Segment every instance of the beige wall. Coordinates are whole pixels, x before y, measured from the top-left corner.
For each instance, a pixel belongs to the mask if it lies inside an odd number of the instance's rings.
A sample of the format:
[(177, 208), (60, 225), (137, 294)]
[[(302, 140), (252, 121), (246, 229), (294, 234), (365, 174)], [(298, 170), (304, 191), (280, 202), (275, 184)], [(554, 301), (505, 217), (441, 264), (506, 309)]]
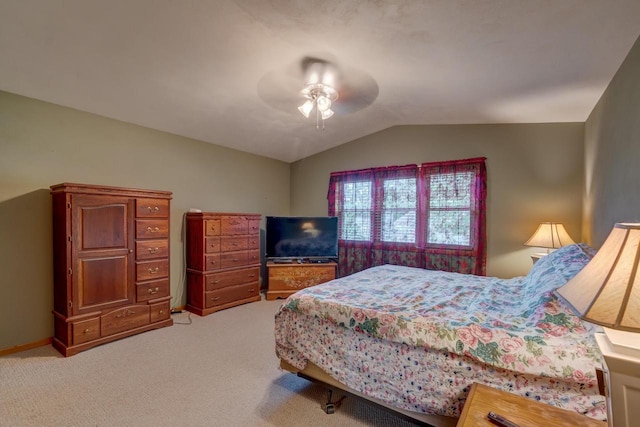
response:
[(0, 91), (0, 349), (38, 341), (53, 336), (52, 256), (51, 207), (49, 186), (63, 182), (71, 182), (173, 191), (171, 218), (171, 285), (172, 305), (183, 305), (186, 297), (182, 280), (183, 262), (182, 220), (184, 212), (191, 208), (223, 212), (253, 212), (265, 215), (285, 215), (289, 213), (289, 164), (137, 126), (7, 93)]
[(597, 247), (602, 244), (616, 222), (640, 222), (640, 39), (638, 39), (588, 119), (585, 128), (585, 188), (583, 218), (583, 233), (586, 241)]
[(564, 223), (570, 235), (577, 241), (581, 241), (581, 220), (583, 181), (583, 153), (584, 123), (566, 123), (561, 124), (473, 125), (402, 126), (387, 129), (294, 163), (291, 170), (291, 212), (295, 215), (327, 215), (327, 192), (330, 172), (371, 167), (479, 157), (487, 157), (488, 185), (487, 224), (488, 246), (487, 274), (492, 276), (509, 277), (526, 274), (532, 265), (530, 254), (541, 250), (522, 246), (541, 221), (555, 221)]

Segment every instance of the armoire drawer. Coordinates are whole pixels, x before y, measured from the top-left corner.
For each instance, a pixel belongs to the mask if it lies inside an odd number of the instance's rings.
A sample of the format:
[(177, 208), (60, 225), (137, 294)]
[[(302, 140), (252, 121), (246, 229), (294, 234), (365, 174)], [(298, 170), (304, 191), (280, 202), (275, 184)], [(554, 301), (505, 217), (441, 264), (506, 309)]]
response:
[(160, 259), (151, 261), (137, 262), (136, 265), (136, 281), (143, 281), (147, 280), (160, 279), (168, 276), (169, 266), (169, 259)]
[(162, 280), (154, 281), (136, 284), (136, 296), (137, 294), (136, 302), (142, 302), (162, 297), (169, 296), (169, 279), (164, 279)]
[(77, 345), (83, 343), (96, 339), (100, 337), (100, 319), (98, 318), (91, 319), (73, 322), (71, 326), (72, 326), (73, 345)]
[(136, 241), (136, 259), (139, 260), (149, 259), (160, 258), (168, 257), (169, 253), (168, 251), (169, 243), (167, 239), (161, 240), (154, 240)]
[(169, 234), (169, 220), (163, 220), (147, 219), (143, 220), (139, 219), (135, 221), (136, 225), (136, 238), (141, 239), (154, 239), (167, 238)]
[(129, 306), (115, 310), (101, 317), (101, 335), (106, 336), (131, 329), (148, 324), (150, 312), (148, 305), (137, 305), (133, 306)]
[(164, 302), (150, 305), (150, 322), (153, 323), (168, 319), (170, 316), (170, 304), (168, 300)]
[(136, 218), (169, 218), (169, 201), (165, 199), (154, 199), (148, 198), (142, 199), (140, 198), (136, 200)]

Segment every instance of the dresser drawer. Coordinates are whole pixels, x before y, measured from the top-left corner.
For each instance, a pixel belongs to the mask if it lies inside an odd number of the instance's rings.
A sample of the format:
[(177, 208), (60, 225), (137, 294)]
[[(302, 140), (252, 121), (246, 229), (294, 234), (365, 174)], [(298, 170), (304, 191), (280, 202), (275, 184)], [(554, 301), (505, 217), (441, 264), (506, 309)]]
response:
[(252, 283), (259, 284), (259, 268), (253, 268), (213, 274), (207, 274), (205, 277), (205, 281), (206, 291), (210, 291), (221, 288), (231, 286), (248, 283)]
[(211, 253), (220, 252), (221, 248), (221, 244), (220, 239), (219, 237), (206, 237), (205, 240), (205, 253)]
[(218, 218), (214, 220), (209, 220), (205, 221), (205, 235), (208, 236), (219, 236), (221, 233), (221, 222)]
[(170, 305), (168, 300), (164, 302), (150, 305), (150, 322), (153, 323), (164, 320), (168, 319), (170, 316)]
[(253, 235), (248, 237), (248, 248), (251, 249), (260, 249), (260, 239), (259, 235), (257, 236), (253, 236)]
[(251, 219), (249, 220), (249, 224), (248, 233), (251, 235), (258, 235), (259, 237), (260, 231), (260, 224), (261, 220), (259, 219)]
[(149, 282), (136, 284), (136, 296), (137, 294), (136, 302), (142, 302), (162, 297), (169, 296), (169, 279), (160, 280)]
[(73, 345), (77, 345), (83, 343), (96, 339), (100, 337), (100, 318), (95, 318), (91, 319), (74, 322), (71, 324), (73, 340), (72, 341)]
[(168, 277), (169, 265), (168, 259), (159, 259), (161, 260), (156, 260), (140, 262), (136, 262), (136, 281), (141, 281), (157, 279)]
[(208, 292), (205, 292), (205, 305), (207, 308), (230, 303), (247, 298), (255, 297), (259, 295), (259, 289), (258, 284), (251, 283), (253, 284), (247, 284), (229, 287), (224, 288)]
[(260, 257), (259, 250), (254, 250), (252, 251), (243, 251), (237, 252), (221, 253), (220, 258), (220, 268), (232, 268), (252, 265), (260, 263)]
[(222, 253), (220, 256), (220, 264), (222, 269), (229, 268), (233, 268), (245, 266), (249, 265), (249, 251), (242, 251), (240, 252), (236, 252)]
[(101, 335), (106, 336), (121, 332), (148, 324), (150, 317), (149, 305), (136, 305), (122, 308), (113, 311), (101, 317)]
[(169, 200), (163, 199), (136, 199), (136, 218), (169, 218)]
[(242, 216), (235, 217), (221, 217), (221, 235), (244, 235), (248, 234), (249, 221), (246, 217)]
[(136, 238), (141, 239), (152, 239), (167, 238), (169, 233), (169, 220), (150, 220), (136, 220)]
[(249, 248), (248, 239), (245, 235), (241, 237), (221, 237), (220, 242), (220, 249), (222, 252), (239, 251), (246, 250)]
[(260, 254), (259, 250), (252, 250), (248, 251), (248, 259), (247, 261), (249, 265), (260, 264)]
[(165, 239), (161, 240), (137, 241), (136, 244), (136, 259), (141, 260), (159, 258), (166, 258), (169, 254), (168, 250), (169, 244), (168, 240)]
[(218, 254), (214, 254), (210, 255), (206, 255), (205, 258), (205, 266), (204, 270), (207, 271), (217, 270), (221, 268), (220, 255)]

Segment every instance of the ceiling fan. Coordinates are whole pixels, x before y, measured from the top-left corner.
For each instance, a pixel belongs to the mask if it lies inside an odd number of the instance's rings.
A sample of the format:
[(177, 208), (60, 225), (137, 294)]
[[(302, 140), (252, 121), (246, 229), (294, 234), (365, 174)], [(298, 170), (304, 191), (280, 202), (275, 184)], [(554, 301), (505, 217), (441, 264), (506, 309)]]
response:
[(366, 107), (374, 102), (378, 95), (379, 89), (376, 81), (367, 73), (339, 63), (327, 55), (317, 55), (304, 57), (279, 69), (267, 73), (258, 83), (258, 94), (265, 103), (281, 111), (292, 112), (297, 108), (304, 117), (309, 118), (315, 108), (316, 128), (324, 127), (324, 121), (335, 114), (342, 115), (353, 113)]

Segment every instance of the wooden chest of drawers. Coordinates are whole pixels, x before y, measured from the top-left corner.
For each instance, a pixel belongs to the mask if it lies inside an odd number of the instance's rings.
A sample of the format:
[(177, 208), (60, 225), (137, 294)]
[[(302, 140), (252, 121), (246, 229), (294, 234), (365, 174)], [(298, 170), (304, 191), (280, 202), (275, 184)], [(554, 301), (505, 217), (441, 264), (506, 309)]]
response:
[(52, 345), (63, 354), (69, 356), (97, 345), (148, 330), (171, 325), (169, 271), (169, 234), (170, 192), (65, 183), (51, 187), (53, 215), (54, 265), (54, 316), (55, 334)]
[(227, 308), (241, 304), (260, 300), (259, 290), (260, 282), (260, 226), (261, 216), (256, 214), (226, 213), (187, 213), (186, 220), (187, 259), (187, 310), (202, 316)]
[(302, 289), (320, 284), (335, 279), (337, 265), (335, 262), (321, 263), (283, 263), (267, 262), (268, 278), (268, 289), (266, 299), (271, 300), (279, 298), (285, 298), (294, 293)]

